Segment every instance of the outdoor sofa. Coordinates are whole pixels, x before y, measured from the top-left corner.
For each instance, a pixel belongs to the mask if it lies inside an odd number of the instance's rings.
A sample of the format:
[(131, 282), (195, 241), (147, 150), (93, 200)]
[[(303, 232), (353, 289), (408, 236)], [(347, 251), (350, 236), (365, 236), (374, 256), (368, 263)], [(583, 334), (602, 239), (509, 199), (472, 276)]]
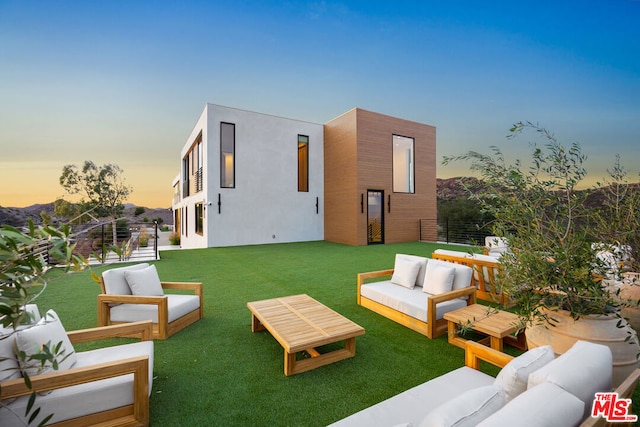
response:
[[(560, 427), (605, 425), (604, 418), (591, 418), (593, 400), (596, 392), (610, 392), (612, 380), (612, 357), (610, 349), (603, 345), (579, 341), (568, 351), (554, 359), (554, 353), (550, 346), (537, 347), (515, 358), (475, 342), (467, 341), (465, 349), (465, 366), (435, 378), (336, 422), (331, 427), (394, 426), (430, 427), (434, 426), (523, 427)], [(621, 398), (630, 398), (640, 377), (640, 369), (636, 369), (616, 390)], [(479, 370), (481, 359), (503, 368), (495, 378)]]
[(357, 274), (357, 300), (358, 304), (431, 338), (447, 334), (447, 322), (443, 317), (446, 312), (461, 308), (476, 302), (476, 288), (471, 286), (472, 269), (464, 265), (441, 261), (413, 255), (396, 254), (394, 268), (390, 269)]
[[(143, 426), (149, 424), (149, 399), (153, 378), (154, 344), (151, 338), (151, 321), (139, 322), (67, 332), (55, 312), (51, 309), (40, 319), (37, 307), (31, 306), (28, 310), (35, 315), (34, 319), (35, 324), (20, 326), (18, 331), (0, 328), (0, 398), (5, 406), (0, 408), (0, 427), (25, 426), (29, 418), (24, 415), (32, 392), (37, 392), (34, 406), (29, 416), (39, 409), (31, 425), (39, 425), (47, 415), (53, 414), (47, 425), (80, 426), (101, 424), (115, 426), (134, 425)], [(54, 346), (60, 343), (65, 353), (57, 358), (59, 366), (55, 370), (48, 362), (41, 374), (33, 364), (26, 365), (18, 360), (15, 349), (34, 355), (46, 341)], [(75, 351), (72, 344), (115, 337), (136, 337), (142, 341), (79, 352)], [(29, 375), (32, 388), (27, 388), (22, 373)]]

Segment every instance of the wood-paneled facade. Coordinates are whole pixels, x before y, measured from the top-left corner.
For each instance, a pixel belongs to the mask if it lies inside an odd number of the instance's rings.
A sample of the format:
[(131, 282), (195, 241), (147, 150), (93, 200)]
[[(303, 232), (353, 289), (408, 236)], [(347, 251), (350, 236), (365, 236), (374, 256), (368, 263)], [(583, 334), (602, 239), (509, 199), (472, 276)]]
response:
[[(436, 127), (356, 108), (324, 124), (324, 170), (325, 209), (324, 226), (325, 240), (352, 245), (365, 245), (369, 244), (368, 232), (368, 191), (375, 190), (384, 192), (383, 233), (383, 243), (393, 243), (415, 241), (420, 239), (420, 219), (436, 218)], [(414, 193), (402, 193), (393, 191), (393, 135), (414, 138)], [(435, 229), (431, 235), (421, 237), (426, 240), (436, 240)]]

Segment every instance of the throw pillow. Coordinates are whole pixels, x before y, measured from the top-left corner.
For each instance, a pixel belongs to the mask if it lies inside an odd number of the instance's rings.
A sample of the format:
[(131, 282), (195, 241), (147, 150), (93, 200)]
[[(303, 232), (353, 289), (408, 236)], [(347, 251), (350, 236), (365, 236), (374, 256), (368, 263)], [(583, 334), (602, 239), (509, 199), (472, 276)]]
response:
[(519, 395), (501, 409), (490, 416), (480, 423), (477, 427), (499, 427), (516, 425), (520, 427), (563, 427), (579, 425), (583, 418), (584, 402), (561, 388), (551, 383), (544, 383)]
[[(51, 351), (61, 342), (60, 355), (56, 360), (58, 366), (56, 370), (64, 370), (69, 369), (76, 363), (77, 359), (76, 354), (63, 326), (55, 311), (49, 310), (41, 320), (36, 325), (29, 328), (18, 331), (15, 335), (15, 346), (16, 354), (23, 351), (27, 355), (31, 355), (39, 353), (44, 343), (48, 343)], [(53, 371), (55, 370), (52, 362), (46, 362), (43, 367), (39, 361), (20, 362), (22, 371), (30, 376)]]
[(138, 270), (126, 270), (124, 273), (125, 277), (133, 295), (148, 296), (163, 296), (164, 294), (162, 287), (155, 265), (150, 265), (149, 267)]
[(102, 278), (104, 282), (106, 293), (112, 295), (131, 295), (132, 293), (130, 288), (125, 278), (124, 273), (126, 271), (143, 269), (149, 267), (149, 263), (141, 263), (130, 266), (117, 268), (104, 271), (102, 274)]
[(401, 254), (396, 254), (395, 260), (402, 259), (418, 262), (420, 265), (420, 269), (418, 274), (416, 278), (415, 286), (421, 287), (424, 281), (424, 280), (428, 258), (415, 255)]
[(420, 269), (420, 262), (414, 261), (404, 258), (396, 258), (394, 268), (394, 272), (391, 279), (391, 283), (411, 289), (415, 288), (416, 279)]
[(530, 374), (555, 359), (555, 356), (551, 345), (544, 345), (530, 350), (515, 358), (505, 365), (496, 377), (494, 384), (502, 388), (505, 393), (506, 401), (508, 402), (527, 389), (527, 383)]
[(421, 427), (475, 427), (480, 422), (502, 408), (505, 404), (505, 397), (503, 392), (498, 386), (490, 385), (469, 390), (448, 401), (433, 409), (422, 421)]
[(429, 262), (426, 269), (425, 280), (423, 284), (423, 291), (430, 294), (435, 295), (451, 291), (452, 289), (453, 283), (455, 276), (455, 269), (438, 265), (433, 265)]

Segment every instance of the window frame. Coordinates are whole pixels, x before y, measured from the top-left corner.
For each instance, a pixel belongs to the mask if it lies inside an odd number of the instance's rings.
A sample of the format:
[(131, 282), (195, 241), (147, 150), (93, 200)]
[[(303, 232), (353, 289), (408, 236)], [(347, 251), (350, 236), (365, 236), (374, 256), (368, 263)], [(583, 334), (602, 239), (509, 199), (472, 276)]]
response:
[[(309, 192), (309, 136), (307, 135), (298, 134), (297, 151), (298, 179), (298, 192)], [(301, 158), (302, 153), (304, 153), (304, 158)], [(304, 168), (302, 167), (304, 163)]]
[[(235, 123), (224, 122), (220, 122), (220, 188), (236, 188), (235, 184), (236, 182), (236, 160), (235, 162), (236, 140)], [(232, 151), (229, 153), (226, 152), (224, 147), (225, 143), (224, 139), (224, 132), (223, 128), (226, 126), (232, 126), (232, 138), (231, 145)], [(225, 154), (231, 154), (231, 172), (230, 183), (227, 182), (228, 176), (227, 165), (227, 158)]]
[[(415, 194), (415, 139), (416, 138), (397, 134), (392, 134), (392, 185), (393, 193), (408, 194)], [(404, 165), (403, 170), (407, 171), (405, 178), (402, 182), (397, 181), (397, 176), (396, 178), (397, 171), (396, 156), (401, 153), (396, 153), (396, 146), (397, 142), (406, 141), (411, 140), (411, 158), (409, 162)], [(400, 189), (401, 184), (406, 184), (401, 186), (405, 189)], [(409, 188), (407, 188), (407, 182)]]

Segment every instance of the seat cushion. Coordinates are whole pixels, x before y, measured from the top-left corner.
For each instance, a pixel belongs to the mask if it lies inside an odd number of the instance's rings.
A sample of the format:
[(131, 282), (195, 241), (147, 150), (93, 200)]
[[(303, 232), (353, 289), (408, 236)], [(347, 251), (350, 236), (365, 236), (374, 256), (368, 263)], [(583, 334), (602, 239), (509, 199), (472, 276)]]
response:
[[(378, 282), (368, 283), (361, 286), (361, 294), (362, 296), (422, 321), (427, 323), (427, 300), (430, 294), (423, 292), (421, 288), (408, 289), (403, 287), (392, 284), (389, 280)], [(445, 313), (466, 306), (466, 302), (462, 299), (455, 299), (437, 304), (436, 309), (436, 319), (442, 319)]]
[(118, 295), (131, 295), (132, 293), (130, 288), (125, 278), (124, 271), (141, 269), (149, 267), (149, 263), (141, 263), (125, 267), (114, 268), (103, 272), (102, 277), (105, 287), (105, 291), (107, 294)]
[[(69, 419), (123, 406), (133, 403), (133, 373), (122, 376), (81, 384), (52, 391), (51, 393), (37, 397), (35, 406), (41, 408), (40, 414), (33, 425), (37, 425), (46, 415), (54, 413), (51, 423)], [(116, 346), (78, 353), (75, 368), (84, 367), (106, 362), (144, 355), (149, 355), (149, 393), (151, 389), (153, 374), (153, 340)], [(14, 426), (24, 426), (23, 422), (6, 410), (0, 410), (0, 425), (5, 427)], [(28, 396), (14, 400), (9, 406), (15, 412), (23, 415), (28, 401)]]
[(362, 426), (373, 427), (382, 426), (387, 427), (409, 422), (414, 426), (419, 426), (421, 422), (430, 411), (453, 398), (469, 390), (485, 386), (491, 385), (494, 378), (482, 372), (466, 367), (461, 367), (403, 392), (334, 423), (331, 427), (358, 427)]
[[(118, 322), (132, 322), (150, 320), (154, 323), (158, 324), (158, 319), (157, 306), (152, 304), (121, 304), (110, 308), (110, 315), (111, 321)], [(168, 323), (172, 322), (181, 317), (195, 310), (199, 309), (200, 301), (199, 297), (194, 295), (171, 294), (167, 294), (168, 303)], [(403, 289), (403, 288), (393, 285), (394, 286)]]

